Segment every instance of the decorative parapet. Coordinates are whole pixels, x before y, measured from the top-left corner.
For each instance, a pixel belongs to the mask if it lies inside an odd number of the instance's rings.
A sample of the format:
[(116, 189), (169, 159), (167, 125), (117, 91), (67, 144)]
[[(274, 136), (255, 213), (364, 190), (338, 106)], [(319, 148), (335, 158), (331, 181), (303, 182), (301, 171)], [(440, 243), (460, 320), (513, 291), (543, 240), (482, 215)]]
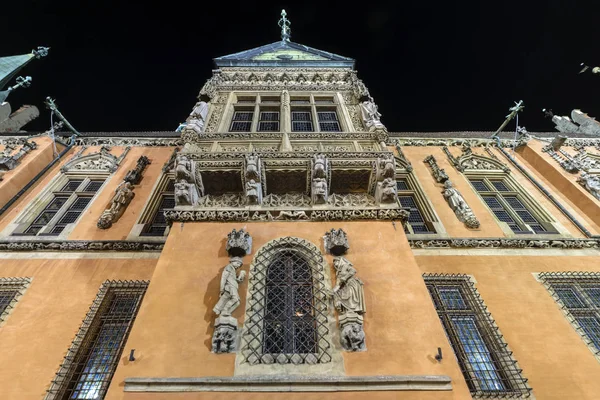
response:
[(332, 229), (324, 235), (324, 242), (325, 248), (327, 252), (335, 256), (341, 256), (347, 253), (349, 249), (349, 243), (347, 235), (341, 228), (337, 230)]
[(456, 248), (507, 249), (527, 249), (531, 248), (536, 249), (600, 249), (600, 241), (593, 239), (570, 239), (566, 238), (556, 239), (526, 239), (514, 238), (516, 239), (494, 238), (477, 239), (467, 238), (455, 238), (453, 239), (432, 239), (428, 240), (416, 239), (408, 239), (411, 248), (416, 249), (433, 249)]

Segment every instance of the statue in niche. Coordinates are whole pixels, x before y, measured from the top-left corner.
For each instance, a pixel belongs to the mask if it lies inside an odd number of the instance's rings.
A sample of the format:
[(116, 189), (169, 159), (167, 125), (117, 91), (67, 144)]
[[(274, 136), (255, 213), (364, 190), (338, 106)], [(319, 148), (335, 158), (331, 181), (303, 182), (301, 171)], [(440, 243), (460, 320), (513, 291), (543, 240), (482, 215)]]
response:
[(229, 317), (232, 313), (240, 304), (240, 297), (238, 291), (239, 283), (244, 280), (246, 272), (242, 270), (236, 277), (236, 271), (243, 265), (241, 257), (231, 257), (230, 262), (224, 269), (221, 276), (220, 289), (220, 296), (218, 301), (213, 310), (217, 315), (224, 317)]
[(370, 130), (374, 130), (381, 129), (386, 130), (385, 126), (380, 122), (381, 115), (378, 111), (378, 107), (374, 102), (373, 98), (369, 96), (368, 99), (360, 103), (362, 117), (366, 127)]
[(340, 314), (344, 314), (348, 312), (352, 312), (362, 316), (366, 311), (363, 287), (363, 282), (356, 276), (357, 272), (352, 263), (343, 257), (334, 257), (334, 266), (336, 273), (336, 285), (333, 289), (333, 293), (334, 305)]
[(600, 177), (584, 172), (582, 172), (580, 177), (576, 181), (586, 188), (585, 189), (597, 199), (600, 200)]
[(385, 178), (381, 184), (381, 203), (391, 203), (396, 201), (397, 195), (396, 181), (392, 178)]
[(182, 179), (188, 182), (193, 182), (192, 166), (192, 162), (184, 155), (179, 154), (177, 157), (176, 162), (175, 173), (175, 177), (178, 181)]
[(313, 177), (314, 178), (326, 178), (326, 158), (323, 154), (318, 154), (314, 156)]
[(208, 105), (205, 101), (201, 101), (197, 103), (187, 119), (186, 120), (185, 129), (191, 129), (198, 133), (203, 132), (206, 121), (208, 110)]
[(176, 205), (192, 205), (192, 197), (190, 193), (190, 187), (193, 186), (192, 184), (187, 182), (183, 179), (181, 179), (174, 184), (174, 194)]
[(459, 220), (471, 228), (475, 228), (479, 227), (479, 222), (473, 212), (460, 193), (454, 186), (450, 180), (445, 180), (443, 195)]
[(355, 351), (363, 350), (365, 347), (365, 334), (362, 325), (358, 323), (351, 323), (344, 326), (341, 333), (342, 345), (346, 350)]
[(245, 175), (247, 179), (253, 179), (256, 181), (260, 181), (259, 162), (259, 158), (256, 154), (251, 154), (246, 156), (246, 171)]
[(324, 204), (327, 200), (327, 194), (328, 192), (326, 178), (315, 178), (313, 181), (313, 200), (315, 204)]
[(246, 195), (250, 204), (256, 204), (260, 203), (260, 184), (255, 181), (254, 179), (250, 179), (250, 180), (246, 182)]

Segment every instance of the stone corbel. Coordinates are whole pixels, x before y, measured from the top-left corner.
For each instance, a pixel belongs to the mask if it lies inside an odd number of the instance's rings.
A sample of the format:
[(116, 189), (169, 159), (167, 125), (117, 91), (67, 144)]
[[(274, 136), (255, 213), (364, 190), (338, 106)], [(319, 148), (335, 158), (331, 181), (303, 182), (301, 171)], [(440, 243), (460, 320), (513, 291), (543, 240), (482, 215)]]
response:
[(117, 188), (108, 208), (103, 211), (97, 222), (97, 227), (101, 229), (108, 229), (121, 217), (135, 195), (133, 191), (135, 185), (141, 182), (143, 170), (150, 164), (150, 160), (145, 156), (141, 156), (137, 162), (136, 168), (129, 171), (121, 184)]
[(324, 235), (324, 242), (325, 248), (327, 252), (335, 256), (341, 256), (347, 253), (349, 249), (349, 243), (347, 235), (341, 228), (337, 230), (332, 229)]
[(246, 255), (251, 253), (252, 239), (249, 233), (247, 233), (243, 228), (238, 231), (234, 229), (227, 235), (226, 250), (230, 257), (242, 257)]
[(338, 312), (338, 316), (340, 331), (340, 341), (342, 346), (345, 350), (354, 352), (366, 350), (365, 337), (363, 326), (366, 309), (363, 282), (356, 276), (357, 272), (352, 263), (343, 257), (334, 257), (334, 266), (336, 273), (336, 284), (332, 291), (332, 296), (335, 308)]
[(428, 164), (430, 166), (432, 174), (434, 178), (438, 183), (442, 183), (446, 182), (449, 178), (447, 174), (444, 169), (439, 168), (439, 167), (435, 158), (433, 155), (428, 155), (424, 160), (424, 162)]

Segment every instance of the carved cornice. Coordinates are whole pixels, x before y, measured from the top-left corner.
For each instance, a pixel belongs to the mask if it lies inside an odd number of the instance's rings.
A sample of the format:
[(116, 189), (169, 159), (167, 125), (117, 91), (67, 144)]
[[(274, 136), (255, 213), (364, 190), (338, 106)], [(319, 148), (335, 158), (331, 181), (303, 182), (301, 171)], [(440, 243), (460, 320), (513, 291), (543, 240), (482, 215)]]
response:
[[(182, 137), (182, 141), (192, 143), (198, 143), (202, 142), (206, 139), (218, 140), (237, 139), (247, 140), (264, 139), (274, 139), (281, 140), (283, 133), (277, 132), (204, 132), (200, 135), (186, 135)], [(289, 139), (302, 139), (321, 140), (328, 139), (377, 140), (379, 136), (375, 133), (363, 132), (288, 132)]]
[(370, 159), (385, 158), (389, 157), (392, 153), (387, 151), (369, 152), (329, 152), (325, 151), (319, 152), (288, 152), (266, 151), (261, 151), (261, 149), (256, 149), (252, 152), (223, 152), (197, 153), (180, 152), (192, 160), (208, 160), (212, 159), (216, 160), (231, 159), (243, 159), (245, 155), (251, 153), (259, 155), (261, 158), (270, 159), (312, 159), (316, 153), (323, 154), (329, 159)]
[(463, 238), (454, 238), (452, 239), (429, 239), (425, 240), (417, 239), (409, 239), (410, 248), (416, 249), (462, 248), (515, 249), (537, 248), (552, 249), (595, 249), (600, 248), (600, 241), (592, 239), (569, 239), (565, 238), (557, 239), (523, 239), (517, 238), (513, 239), (499, 238), (487, 238), (483, 239)]
[(213, 221), (222, 222), (263, 222), (267, 221), (278, 222), (319, 221), (331, 221), (372, 220), (398, 220), (405, 221), (408, 217), (408, 211), (401, 209), (361, 208), (363, 209), (337, 209), (319, 210), (315, 209), (297, 210), (292, 211), (288, 210), (241, 210), (237, 209), (229, 210), (224, 209), (211, 211), (197, 210), (165, 210), (164, 214), (166, 219), (169, 223), (174, 222), (209, 222)]
[(184, 145), (184, 141), (180, 138), (153, 138), (121, 137), (78, 137), (75, 141), (75, 145), (80, 146), (96, 146), (100, 145), (119, 146), (146, 147), (171, 147)]
[[(396, 146), (411, 146), (415, 147), (434, 146), (441, 147), (445, 146), (450, 147), (456, 146), (479, 147), (498, 147), (498, 143), (496, 140), (481, 138), (430, 138), (409, 137), (405, 138), (389, 138)], [(507, 148), (519, 147), (525, 145), (532, 137), (525, 137), (516, 141), (506, 139), (500, 140), (500, 147)]]
[(0, 242), (0, 251), (12, 251), (16, 252), (25, 251), (55, 251), (59, 252), (68, 251), (160, 251), (164, 248), (164, 243), (149, 242), (131, 241), (66, 241), (41, 240), (37, 241), (18, 241), (20, 242), (4, 241)]

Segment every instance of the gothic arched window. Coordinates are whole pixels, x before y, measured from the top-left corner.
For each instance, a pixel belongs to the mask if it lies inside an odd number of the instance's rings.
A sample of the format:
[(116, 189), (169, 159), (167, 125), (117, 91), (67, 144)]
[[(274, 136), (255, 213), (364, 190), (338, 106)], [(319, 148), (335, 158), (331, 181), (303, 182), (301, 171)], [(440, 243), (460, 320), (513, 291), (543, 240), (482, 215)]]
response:
[(331, 361), (332, 347), (330, 339), (328, 296), (329, 289), (325, 273), (325, 262), (317, 247), (301, 238), (287, 237), (270, 241), (258, 251), (250, 269), (247, 306), (242, 345), (242, 353), (245, 362), (252, 364), (307, 364), (326, 363)]

